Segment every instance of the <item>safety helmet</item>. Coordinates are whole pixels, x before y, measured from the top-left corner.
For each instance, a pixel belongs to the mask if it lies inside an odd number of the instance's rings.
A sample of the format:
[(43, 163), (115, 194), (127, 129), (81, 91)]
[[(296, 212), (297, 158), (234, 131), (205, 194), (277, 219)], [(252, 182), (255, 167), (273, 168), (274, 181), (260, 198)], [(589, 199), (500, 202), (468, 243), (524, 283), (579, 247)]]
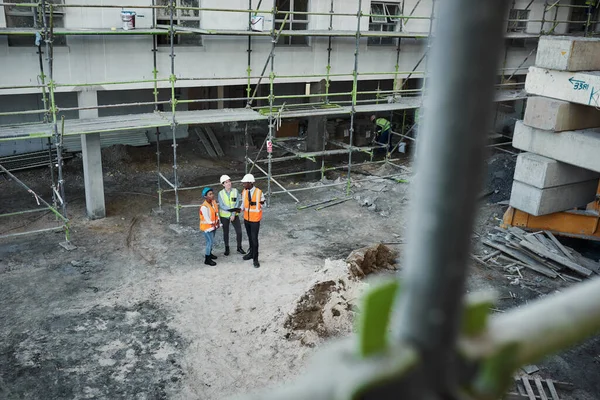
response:
[(251, 174), (247, 174), (242, 178), (241, 182), (244, 183), (254, 183), (255, 181), (255, 179), (253, 175)]
[(222, 184), (226, 181), (232, 179), (227, 175), (222, 175), (220, 178), (220, 183)]

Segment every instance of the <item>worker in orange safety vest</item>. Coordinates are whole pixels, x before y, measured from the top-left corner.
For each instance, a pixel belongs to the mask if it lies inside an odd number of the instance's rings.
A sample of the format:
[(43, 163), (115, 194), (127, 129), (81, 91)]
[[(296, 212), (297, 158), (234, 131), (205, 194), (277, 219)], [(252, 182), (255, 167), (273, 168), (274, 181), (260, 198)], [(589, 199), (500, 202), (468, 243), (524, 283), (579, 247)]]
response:
[(204, 234), (206, 241), (205, 259), (204, 264), (212, 266), (215, 266), (217, 257), (212, 254), (212, 248), (216, 231), (220, 226), (219, 211), (217, 202), (214, 199), (214, 193), (212, 189), (206, 186), (201, 193), (205, 199), (199, 210), (200, 225), (200, 229)]
[(244, 187), (242, 194), (242, 215), (244, 219), (244, 223), (248, 237), (250, 248), (248, 252), (243, 258), (245, 260), (253, 259), (253, 264), (255, 268), (259, 268), (260, 264), (258, 260), (258, 250), (259, 248), (258, 237), (263, 211), (265, 200), (263, 192), (258, 188), (254, 186), (255, 180), (253, 174), (246, 174), (241, 181)]

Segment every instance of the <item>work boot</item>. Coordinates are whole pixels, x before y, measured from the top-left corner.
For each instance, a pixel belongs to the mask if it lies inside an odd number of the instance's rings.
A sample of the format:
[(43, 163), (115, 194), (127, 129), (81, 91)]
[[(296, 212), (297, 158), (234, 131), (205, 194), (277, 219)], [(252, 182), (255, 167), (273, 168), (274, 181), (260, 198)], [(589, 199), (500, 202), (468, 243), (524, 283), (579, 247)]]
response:
[(225, 246), (225, 250), (224, 255), (227, 256), (230, 254), (230, 250), (229, 246)]
[(237, 252), (241, 254), (244, 254), (245, 256), (246, 252), (241, 246), (237, 248)]
[(215, 259), (219, 258), (211, 253), (208, 257), (212, 260), (217, 260)]
[(260, 264), (258, 260), (254, 260), (253, 264), (254, 268), (259, 268), (260, 266)]
[(249, 251), (249, 253), (243, 256), (243, 260), (249, 260), (253, 258), (253, 256)]
[(213, 261), (210, 257), (211, 256), (205, 256), (205, 259), (204, 264), (212, 266), (216, 266), (217, 265), (216, 262)]

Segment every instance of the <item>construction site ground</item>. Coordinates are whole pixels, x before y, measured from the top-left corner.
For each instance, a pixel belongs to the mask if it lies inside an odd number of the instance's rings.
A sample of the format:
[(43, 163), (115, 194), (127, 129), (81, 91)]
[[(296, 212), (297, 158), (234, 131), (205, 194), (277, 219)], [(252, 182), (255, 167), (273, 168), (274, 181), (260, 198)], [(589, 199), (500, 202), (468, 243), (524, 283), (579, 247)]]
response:
[[(65, 164), (66, 191), (74, 250), (68, 251), (57, 244), (65, 239), (62, 233), (45, 233), (0, 241), (0, 398), (95, 399), (218, 399), (284, 383), (303, 371), (309, 358), (326, 340), (350, 334), (360, 292), (368, 285), (360, 275), (349, 271), (344, 260), (354, 250), (384, 242), (398, 254), (398, 269), (402, 268), (403, 249), (411, 239), (405, 235), (411, 186), (419, 177), (411, 173), (409, 157), (399, 162), (409, 169), (377, 164), (357, 169), (355, 180), (398, 173), (403, 182), (380, 178), (352, 185), (350, 200), (328, 208), (297, 210), (298, 205), (286, 194), (274, 195), (271, 207), (265, 212), (260, 234), (260, 270), (235, 252), (225, 258), (221, 230), (217, 234), (215, 254), (219, 257), (215, 268), (203, 264), (204, 238), (198, 231), (197, 208), (182, 208), (180, 225), (176, 226), (172, 192), (164, 195), (163, 214), (152, 213), (158, 204), (155, 147), (133, 148), (118, 146), (103, 150), (107, 218), (91, 221), (86, 218), (81, 159), (75, 157)], [(523, 270), (521, 279), (490, 262), (488, 266), (472, 263), (467, 290), (497, 289), (500, 299), (494, 312), (501, 312), (563, 289), (570, 284)], [(537, 364), (541, 377), (574, 384), (574, 390), (562, 392), (562, 399), (600, 399), (600, 342), (599, 337)], [(499, 154), (490, 159), (490, 169), (473, 238), (473, 254), (481, 256), (491, 252), (479, 240), (498, 225), (506, 206), (496, 203), (508, 199), (515, 157)], [(239, 156), (213, 160), (201, 156), (196, 141), (181, 142), (178, 173), (185, 187), (215, 182), (224, 172), (239, 180), (245, 170)], [(8, 179), (0, 178), (0, 213), (36, 207), (35, 198)], [(56, 222), (50, 213), (5, 218), (0, 224), (0, 234), (47, 227)], [(294, 193), (304, 204), (345, 197), (345, 184)], [(15, 174), (45, 199), (50, 199), (49, 174), (44, 168)], [(198, 190), (180, 192), (183, 205), (202, 202)], [(289, 189), (324, 184), (290, 178), (282, 180)], [(167, 176), (172, 162), (169, 143), (163, 143), (162, 165)], [(343, 171), (328, 173), (326, 184), (346, 177)], [(382, 274), (391, 274), (383, 265), (375, 267)], [(285, 168), (304, 168), (304, 161)], [(265, 190), (265, 180), (257, 184)]]

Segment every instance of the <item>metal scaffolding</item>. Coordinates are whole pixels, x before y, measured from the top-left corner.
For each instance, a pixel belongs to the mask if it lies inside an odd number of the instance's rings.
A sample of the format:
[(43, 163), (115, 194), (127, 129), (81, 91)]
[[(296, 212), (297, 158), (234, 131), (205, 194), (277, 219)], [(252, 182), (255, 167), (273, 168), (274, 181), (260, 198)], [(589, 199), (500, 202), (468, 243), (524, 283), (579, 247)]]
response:
[[(255, 9), (249, 0), (247, 9), (238, 9), (177, 6), (176, 0), (169, 0), (167, 6), (157, 5), (155, 0), (149, 5), (57, 4), (42, 0), (38, 2), (22, 3), (0, 2), (0, 6), (31, 7), (35, 9), (33, 28), (0, 28), (0, 35), (20, 35), (42, 38), (39, 44), (40, 74), (37, 85), (0, 86), (0, 90), (40, 89), (43, 99), (44, 109), (0, 113), (0, 116), (38, 114), (43, 116), (43, 122), (0, 126), (0, 141), (37, 137), (51, 139), (56, 155), (57, 183), (52, 169), (53, 202), (60, 207), (62, 216), (67, 219), (67, 204), (64, 192), (65, 184), (62, 172), (63, 136), (142, 129), (156, 129), (157, 147), (157, 184), (159, 211), (162, 207), (164, 193), (174, 192), (176, 221), (180, 222), (180, 191), (195, 189), (181, 186), (178, 177), (176, 129), (180, 124), (206, 124), (218, 122), (245, 122), (246, 173), (258, 168), (266, 177), (268, 205), (273, 194), (286, 193), (298, 201), (275, 177), (300, 175), (309, 172), (320, 172), (323, 179), (326, 171), (341, 167), (327, 167), (324, 157), (347, 154), (349, 162), (341, 168), (347, 170), (346, 187), (350, 191), (353, 166), (380, 163), (394, 164), (391, 155), (400, 142), (379, 161), (373, 161), (374, 150), (389, 147), (392, 135), (408, 140), (415, 140), (409, 134), (415, 131), (415, 126), (406, 126), (407, 110), (419, 110), (421, 89), (405, 89), (407, 82), (413, 76), (424, 77), (424, 69), (419, 69), (422, 63), (427, 64), (428, 47), (411, 71), (400, 71), (401, 43), (403, 39), (421, 40), (434, 37), (435, 0), (431, 8), (431, 14), (426, 16), (414, 15), (419, 3), (407, 14), (394, 16), (403, 24), (411, 20), (429, 20), (429, 32), (376, 32), (361, 29), (361, 18), (381, 17), (381, 15), (362, 12), (362, 0), (357, 0), (357, 11), (353, 13), (335, 12), (332, 0), (329, 12), (278, 10), (276, 0), (270, 10)], [(54, 81), (54, 37), (71, 35), (152, 35), (153, 79), (107, 82), (67, 83)], [(246, 36), (248, 40), (246, 76), (222, 77), (177, 77), (175, 71), (175, 39), (180, 35)], [(302, 152), (292, 149), (275, 136), (283, 118), (343, 116), (350, 118), (349, 143), (328, 140), (324, 128), (322, 150)], [(54, 27), (53, 10), (69, 8), (152, 9), (153, 28), (128, 30)], [(327, 37), (327, 64), (322, 74), (302, 75), (278, 75), (275, 68), (275, 50), (279, 39), (288, 37)], [(124, 85), (152, 85), (154, 101), (66, 108), (57, 106), (55, 95), (58, 88), (102, 86), (116, 87)], [(392, 132), (386, 144), (375, 143), (369, 146), (355, 146), (355, 118), (358, 113), (389, 113), (392, 122), (396, 111), (402, 112), (400, 132)], [(359, 55), (361, 38), (383, 37), (397, 40), (395, 65), (392, 71), (359, 72)], [(248, 30), (188, 28), (176, 24), (175, 14), (178, 10), (224, 13), (242, 13), (248, 15)], [(177, 83), (189, 81), (218, 81), (227, 79), (246, 82), (246, 96), (180, 100), (176, 96)], [(588, 17), (587, 21), (558, 20), (558, 7), (568, 7), (557, 2), (551, 5), (545, 4), (542, 20), (522, 19), (508, 21), (541, 23), (540, 33), (512, 32), (506, 34), (506, 39), (536, 39), (543, 34), (551, 34), (560, 23), (586, 23), (586, 33), (591, 34), (589, 27), (597, 22)], [(59, 121), (58, 114), (64, 111), (142, 106), (154, 105), (154, 113), (88, 119)], [(355, 38), (354, 65), (350, 73), (331, 73), (332, 43), (338, 38)], [(510, 82), (513, 76), (523, 69), (532, 51), (517, 68), (503, 67), (499, 72), (502, 77), (496, 101), (511, 101), (526, 98), (519, 85)], [(325, 93), (276, 96), (275, 85), (279, 82), (304, 82), (316, 79), (325, 80)], [(285, 23), (295, 15), (329, 17), (328, 30), (288, 30)], [(159, 139), (161, 127), (170, 127), (173, 155), (172, 176), (167, 177), (161, 168)], [(268, 133), (254, 161), (249, 156), (249, 121), (268, 121)], [(270, 37), (271, 49), (260, 75), (252, 75), (253, 38)], [(276, 175), (272, 164), (291, 160), (306, 159), (316, 162), (321, 157), (319, 169)], [(176, 109), (179, 104), (244, 101), (247, 107), (238, 109), (183, 111)], [(157, 66), (157, 44), (159, 35), (169, 38), (170, 71), (168, 76), (159, 77)], [(359, 90), (360, 77), (376, 77), (393, 80), (392, 90)], [(265, 32), (252, 30), (252, 15), (270, 15), (273, 21), (271, 29)], [(333, 27), (333, 16), (356, 18), (356, 30), (338, 30)], [(351, 78), (352, 88), (349, 92), (331, 92), (332, 79)], [(168, 13), (169, 25), (157, 24), (156, 12), (160, 9)], [(369, 161), (358, 164), (352, 162), (356, 151), (369, 154)], [(170, 88), (170, 100), (159, 101), (158, 88)], [(257, 96), (262, 81), (268, 79), (268, 96)], [(318, 101), (305, 104), (286, 104), (287, 99), (312, 101), (316, 97)], [(275, 20), (279, 14), (285, 17), (277, 30)], [(282, 150), (283, 156), (274, 157), (272, 147)], [(554, 20), (546, 20), (546, 14), (554, 8)], [(170, 104), (170, 112), (160, 111), (159, 106)], [(546, 22), (554, 24), (549, 31), (543, 31)], [(267, 107), (255, 105), (255, 101), (269, 102)], [(258, 159), (266, 146), (267, 159)], [(280, 187), (281, 191), (272, 191), (271, 182)], [(42, 41), (45, 49), (45, 67), (42, 58)], [(392, 103), (381, 103), (382, 98), (392, 98)], [(265, 171), (259, 164), (267, 164)], [(163, 188), (163, 181), (169, 188)]]

